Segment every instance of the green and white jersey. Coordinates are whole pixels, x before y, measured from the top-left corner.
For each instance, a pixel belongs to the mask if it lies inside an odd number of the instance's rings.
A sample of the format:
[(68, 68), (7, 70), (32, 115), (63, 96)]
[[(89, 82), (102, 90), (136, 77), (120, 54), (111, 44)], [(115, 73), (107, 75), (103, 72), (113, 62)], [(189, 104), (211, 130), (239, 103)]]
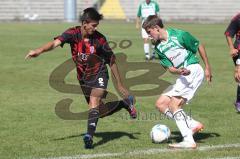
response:
[(143, 21), (149, 16), (152, 15), (156, 15), (159, 11), (159, 6), (156, 2), (151, 0), (149, 4), (148, 5), (145, 1), (140, 4), (138, 10), (137, 15), (138, 17), (142, 17)]
[(168, 68), (168, 67), (172, 67), (172, 66), (177, 68), (181, 67), (185, 67), (191, 64), (199, 63), (199, 59), (197, 58), (196, 53), (198, 50), (199, 45), (199, 41), (195, 38), (189, 33), (181, 30), (175, 29), (167, 29), (168, 38), (166, 42), (165, 41), (160, 43), (155, 46), (155, 49), (159, 57), (161, 65)]

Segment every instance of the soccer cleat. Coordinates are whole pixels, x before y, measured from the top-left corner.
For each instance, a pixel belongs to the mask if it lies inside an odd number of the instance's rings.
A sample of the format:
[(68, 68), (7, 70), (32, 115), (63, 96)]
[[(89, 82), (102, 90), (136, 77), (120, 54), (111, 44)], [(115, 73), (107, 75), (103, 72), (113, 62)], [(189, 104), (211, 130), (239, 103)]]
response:
[(197, 147), (196, 143), (194, 142), (183, 141), (179, 143), (177, 143), (169, 144), (169, 148), (173, 148), (186, 149), (196, 149)]
[(84, 143), (85, 145), (85, 149), (92, 149), (93, 147), (93, 143), (92, 136), (88, 134), (85, 134), (83, 138)]
[(237, 100), (234, 104), (237, 111), (238, 112), (240, 112), (240, 102), (238, 101)]
[(192, 132), (193, 135), (197, 133), (202, 131), (204, 129), (204, 125), (202, 123), (198, 122), (197, 123), (194, 127), (191, 128)]
[(138, 118), (137, 117), (137, 112), (135, 107), (134, 106), (128, 111), (132, 119)]
[(128, 101), (130, 102), (129, 105), (128, 111), (132, 119), (133, 117), (133, 119), (137, 118), (137, 111), (134, 105), (134, 97), (131, 95), (128, 96)]

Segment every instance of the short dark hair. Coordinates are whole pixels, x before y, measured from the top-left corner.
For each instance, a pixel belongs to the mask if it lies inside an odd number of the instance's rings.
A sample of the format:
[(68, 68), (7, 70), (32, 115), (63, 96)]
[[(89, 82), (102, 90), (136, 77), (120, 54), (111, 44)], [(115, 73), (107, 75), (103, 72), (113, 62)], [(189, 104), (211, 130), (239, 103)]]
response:
[(101, 14), (99, 14), (99, 13), (95, 8), (91, 7), (84, 9), (83, 13), (80, 18), (81, 23), (82, 22), (87, 21), (85, 22), (89, 22), (93, 20), (94, 21), (99, 21), (103, 19), (103, 15)]
[(150, 15), (152, 16), (148, 16), (146, 20), (144, 22), (142, 26), (142, 28), (144, 28), (146, 30), (153, 27), (157, 25), (158, 26), (161, 28), (165, 28), (164, 27), (161, 17), (160, 19), (157, 15)]

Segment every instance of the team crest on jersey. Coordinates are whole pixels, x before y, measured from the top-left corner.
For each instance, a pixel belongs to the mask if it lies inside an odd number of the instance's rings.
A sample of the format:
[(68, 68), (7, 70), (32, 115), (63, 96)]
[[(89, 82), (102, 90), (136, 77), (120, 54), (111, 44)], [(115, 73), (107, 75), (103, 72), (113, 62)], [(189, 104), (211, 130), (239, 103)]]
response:
[(93, 54), (95, 50), (94, 46), (90, 46), (90, 53)]
[(88, 56), (86, 53), (79, 53), (78, 51), (78, 58), (80, 58), (82, 60), (87, 60)]

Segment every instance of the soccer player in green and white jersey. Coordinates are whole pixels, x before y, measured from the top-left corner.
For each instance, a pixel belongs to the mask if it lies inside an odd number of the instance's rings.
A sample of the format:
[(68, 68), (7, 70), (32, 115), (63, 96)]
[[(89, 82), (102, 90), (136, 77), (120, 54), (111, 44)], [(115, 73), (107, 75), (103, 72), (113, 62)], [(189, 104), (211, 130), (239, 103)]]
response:
[[(139, 26), (141, 20), (142, 20), (142, 24), (147, 17), (151, 15), (157, 15), (159, 12), (159, 4), (158, 6), (157, 2), (150, 0), (144, 0), (139, 6), (137, 14), (136, 24), (136, 28), (139, 29), (140, 24)], [(141, 33), (144, 43), (144, 49), (146, 60), (154, 59), (155, 58), (155, 54), (154, 50), (152, 53), (152, 56), (150, 56), (150, 50), (149, 37), (145, 30), (142, 27), (141, 32)], [(154, 46), (152, 44), (152, 51), (154, 48)]]
[(210, 65), (206, 53), (204, 46), (194, 37), (189, 33), (185, 31), (176, 29), (165, 29), (163, 25), (162, 20), (158, 16), (153, 15), (148, 17), (144, 22), (143, 27), (147, 32), (156, 42), (155, 49), (158, 55), (160, 60), (160, 64), (173, 74), (180, 75), (177, 79), (175, 84), (168, 88), (159, 98), (156, 102), (156, 106), (160, 112), (164, 113), (168, 117), (174, 119), (183, 137), (183, 141), (179, 143), (168, 144), (171, 148), (196, 148), (197, 146), (193, 138), (193, 134), (198, 132), (203, 129), (203, 124), (191, 118), (184, 112), (182, 108), (184, 104), (189, 102), (198, 88), (201, 84), (204, 78), (204, 72), (201, 66), (200, 66), (198, 57), (196, 55), (197, 51), (198, 51), (205, 65), (205, 75), (208, 82), (211, 82), (212, 75)]

